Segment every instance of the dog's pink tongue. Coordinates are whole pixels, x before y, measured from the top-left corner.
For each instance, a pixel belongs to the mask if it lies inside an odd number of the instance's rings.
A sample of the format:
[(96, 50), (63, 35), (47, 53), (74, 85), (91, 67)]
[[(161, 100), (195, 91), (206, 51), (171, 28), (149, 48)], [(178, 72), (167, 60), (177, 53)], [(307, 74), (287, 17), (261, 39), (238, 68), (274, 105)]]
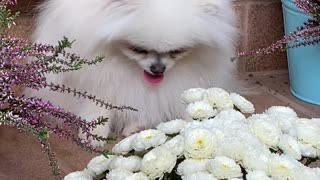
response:
[(144, 76), (146, 81), (150, 84), (156, 86), (160, 84), (164, 77), (163, 75), (153, 75), (145, 71), (144, 72)]

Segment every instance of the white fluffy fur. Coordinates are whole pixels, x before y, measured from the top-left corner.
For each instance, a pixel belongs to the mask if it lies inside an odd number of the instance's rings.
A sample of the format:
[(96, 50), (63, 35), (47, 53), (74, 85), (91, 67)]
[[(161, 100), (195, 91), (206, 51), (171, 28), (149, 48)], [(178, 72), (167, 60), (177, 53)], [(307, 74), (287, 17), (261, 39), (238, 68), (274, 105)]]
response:
[[(85, 68), (79, 72), (60, 75), (48, 75), (48, 80), (87, 91), (115, 105), (127, 105), (137, 108), (140, 112), (120, 111), (109, 111), (94, 106), (94, 104), (86, 100), (76, 100), (70, 95), (53, 94), (46, 91), (35, 92), (37, 95), (63, 107), (70, 111), (90, 120), (102, 115), (109, 116), (111, 123), (94, 131), (100, 135), (108, 136), (110, 124), (117, 132), (121, 132), (126, 135), (142, 128), (152, 128), (160, 122), (177, 118), (183, 118), (185, 114), (185, 108), (179, 100), (181, 92), (191, 87), (201, 87), (205, 88), (215, 86), (238, 92), (240, 87), (234, 75), (234, 65), (230, 59), (233, 55), (234, 43), (237, 33), (234, 26), (235, 22), (230, 0), (50, 0), (42, 6), (34, 34), (34, 40), (38, 42), (54, 44), (64, 36), (76, 40), (71, 51), (91, 60), (98, 55), (105, 55), (105, 61), (97, 66)], [(165, 79), (159, 87), (154, 87), (147, 85), (143, 77), (143, 69), (136, 63), (131, 61), (120, 52), (122, 40), (163, 52), (186, 46), (192, 48), (191, 52), (182, 59), (176, 62), (173, 67), (165, 73)], [(91, 142), (95, 146), (104, 145)], [(26, 93), (34, 95), (35, 91)]]

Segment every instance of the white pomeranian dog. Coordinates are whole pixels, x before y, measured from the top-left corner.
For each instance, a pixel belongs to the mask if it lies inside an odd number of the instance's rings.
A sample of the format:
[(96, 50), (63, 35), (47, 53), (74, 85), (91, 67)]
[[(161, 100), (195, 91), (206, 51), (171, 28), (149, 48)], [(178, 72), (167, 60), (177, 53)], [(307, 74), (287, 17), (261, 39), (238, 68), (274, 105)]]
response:
[[(49, 0), (42, 5), (33, 38), (35, 42), (55, 44), (65, 36), (72, 40), (76, 40), (70, 51), (88, 59), (93, 59), (97, 56), (105, 56), (104, 61), (96, 66), (87, 67), (77, 72), (48, 76), (48, 81), (66, 85), (87, 92), (115, 105), (124, 105), (131, 106), (139, 110), (138, 112), (110, 110), (97, 107), (88, 100), (80, 100), (68, 95), (55, 94), (47, 91), (31, 92), (25, 92), (30, 96), (39, 96), (56, 104), (90, 121), (100, 116), (105, 116), (110, 118), (106, 125), (98, 127), (92, 132), (101, 136), (107, 137), (111, 130), (126, 136), (143, 129), (152, 128), (161, 122), (179, 118), (185, 118), (185, 107), (180, 101), (180, 94), (189, 88), (200, 87), (206, 88), (215, 86), (234, 91), (239, 91), (241, 84), (237, 79), (235, 73), (236, 69), (230, 58), (234, 55), (234, 46), (237, 36), (235, 17), (231, 0)], [(97, 147), (105, 144), (88, 138), (80, 132), (79, 136)]]

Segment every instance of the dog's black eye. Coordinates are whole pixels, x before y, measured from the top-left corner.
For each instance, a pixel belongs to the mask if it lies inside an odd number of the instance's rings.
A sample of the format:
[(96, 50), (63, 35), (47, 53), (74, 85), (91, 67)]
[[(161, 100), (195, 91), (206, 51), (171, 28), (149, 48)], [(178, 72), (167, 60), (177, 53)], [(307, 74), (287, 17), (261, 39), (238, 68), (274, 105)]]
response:
[(176, 50), (170, 51), (171, 56), (172, 55), (176, 55), (181, 54), (187, 51), (184, 49), (178, 49)]
[(174, 58), (176, 56), (185, 52), (186, 52), (186, 49), (181, 48), (181, 49), (174, 50), (169, 52), (170, 56)]
[(148, 52), (148, 51), (140, 47), (134, 46), (129, 46), (129, 49), (134, 52), (138, 54), (147, 54)]

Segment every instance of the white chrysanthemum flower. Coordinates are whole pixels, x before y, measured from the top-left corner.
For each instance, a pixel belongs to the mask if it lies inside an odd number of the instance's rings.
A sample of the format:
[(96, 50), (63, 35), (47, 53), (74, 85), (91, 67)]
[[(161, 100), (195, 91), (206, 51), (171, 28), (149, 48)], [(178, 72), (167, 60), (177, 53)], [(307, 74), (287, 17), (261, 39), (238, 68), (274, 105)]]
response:
[(268, 166), (268, 173), (273, 179), (282, 180), (295, 179), (296, 173), (300, 171), (300, 166), (298, 162), (296, 160), (289, 156), (283, 155), (280, 156), (276, 154), (275, 154), (271, 157), (273, 158), (270, 158)]
[(280, 128), (274, 121), (262, 118), (262, 119), (257, 118), (255, 119), (251, 119), (249, 118), (251, 126), (253, 133), (257, 136), (259, 140), (265, 144), (270, 147), (274, 147), (278, 146), (280, 138), (280, 137), (282, 134), (282, 132)]
[(247, 176), (246, 174), (246, 179), (249, 180), (273, 180), (265, 173), (267, 172), (261, 171), (251, 171), (253, 172), (248, 172)]
[(304, 118), (298, 118), (298, 122), (305, 121), (310, 121), (312, 119)]
[(206, 164), (207, 164), (209, 160), (207, 159), (200, 160), (192, 159), (186, 159), (178, 165), (177, 172), (178, 175), (183, 176), (188, 174), (192, 174), (198, 172), (203, 172), (207, 171), (207, 169)]
[(289, 107), (281, 106), (273, 106), (271, 107), (265, 111), (265, 114), (269, 115), (272, 119), (278, 122), (280, 127), (281, 127), (282, 132), (286, 134), (295, 135), (296, 133), (293, 127), (298, 117), (295, 111)]
[(298, 118), (298, 117), (296, 113), (292, 108), (283, 106), (273, 106), (269, 108), (264, 112), (267, 114), (271, 116), (279, 117), (282, 116), (280, 117), (293, 118)]
[(142, 172), (138, 172), (140, 173), (136, 173), (132, 174), (122, 180), (150, 180), (147, 175)]
[(279, 148), (286, 154), (298, 160), (302, 159), (301, 152), (299, 144), (296, 139), (288, 135), (285, 134), (281, 136), (279, 144)]
[(243, 113), (249, 113), (251, 114), (255, 112), (255, 109), (253, 104), (249, 101), (240, 95), (235, 93), (231, 93), (230, 96), (234, 105)]
[(193, 88), (191, 89), (190, 89), (186, 91), (184, 91), (181, 95), (181, 99), (183, 102), (187, 104), (194, 103), (194, 102), (203, 100), (203, 96), (206, 91), (205, 89), (199, 88)]
[(182, 180), (217, 180), (213, 175), (207, 172), (196, 172), (198, 173), (188, 174), (184, 176), (182, 176)]
[(117, 169), (123, 169), (132, 172), (136, 172), (140, 170), (141, 164), (141, 158), (137, 156), (128, 156), (130, 157), (116, 156), (118, 157), (114, 157), (109, 164), (109, 168), (110, 170)]
[(227, 120), (224, 123), (223, 122), (224, 126), (223, 130), (226, 131), (233, 132), (235, 134), (238, 132), (248, 132), (252, 133), (251, 131), (251, 127), (248, 122), (240, 121), (233, 121)]
[(298, 140), (303, 142), (307, 144), (311, 144), (315, 147), (319, 149), (320, 149), (320, 121), (314, 120), (306, 120), (304, 121), (298, 121), (295, 126), (295, 128), (297, 131), (297, 136)]
[(315, 173), (320, 177), (320, 168), (318, 167), (316, 168), (312, 168)]
[(135, 151), (141, 151), (149, 149), (149, 148), (158, 146), (162, 144), (166, 141), (167, 137), (162, 131), (151, 129), (140, 132), (136, 136), (132, 142), (132, 146)]
[(268, 169), (268, 165), (270, 157), (271, 159), (271, 154), (269, 151), (259, 150), (250, 150), (245, 153), (242, 161), (242, 165), (247, 169), (253, 171), (267, 171)]
[(316, 168), (303, 167), (299, 173), (296, 173), (296, 179), (299, 180), (318, 180), (320, 179), (320, 175), (317, 171)]
[(120, 154), (124, 155), (129, 153), (132, 149), (133, 151), (132, 143), (134, 139), (135, 139), (137, 134), (134, 134), (122, 140), (113, 146), (115, 147), (112, 148), (112, 152), (116, 154), (117, 154), (121, 155)]
[(243, 114), (238, 111), (237, 111), (233, 109), (227, 109), (229, 110), (224, 110), (218, 113), (215, 118), (225, 120), (240, 121), (244, 121), (246, 118)]
[(214, 158), (215, 159), (209, 161), (207, 165), (208, 170), (216, 177), (219, 179), (225, 179), (242, 177), (243, 176), (240, 165), (237, 164), (234, 160), (227, 157), (222, 156), (218, 156)]
[(169, 134), (169, 135), (173, 134), (177, 134), (178, 133), (186, 126), (187, 122), (183, 120), (179, 119), (175, 119), (177, 120), (172, 120), (164, 123), (160, 123), (156, 128), (161, 131), (165, 133), (165, 134)]
[[(184, 129), (182, 129), (180, 133), (181, 135), (185, 135), (186, 132), (196, 129), (200, 128), (204, 128), (207, 129), (207, 127), (206, 122), (210, 120), (206, 120), (207, 121), (196, 121), (188, 122)], [(211, 120), (213, 119), (209, 119)]]
[(288, 134), (291, 136), (296, 137), (297, 135), (296, 129), (294, 128), (295, 124), (295, 123), (297, 120), (298, 119), (286, 118), (281, 118), (277, 117), (279, 118), (271, 117), (275, 120), (279, 122), (279, 125), (283, 133)]
[(243, 128), (243, 130), (240, 129), (236, 131), (235, 130), (230, 133), (230, 132), (227, 134), (232, 134), (233, 137), (237, 137), (241, 139), (246, 142), (243, 142), (243, 145), (244, 143), (247, 149), (253, 147), (257, 150), (268, 150), (268, 147), (264, 144), (252, 133), (250, 129)]
[(133, 173), (129, 171), (122, 169), (115, 169), (111, 170), (106, 176), (106, 179), (109, 180), (123, 180), (128, 177), (132, 175)]
[(224, 90), (220, 88), (209, 88), (204, 95), (204, 99), (208, 101), (212, 107), (213, 107), (220, 111), (229, 109), (233, 109), (234, 105), (230, 96), (229, 93)]
[(85, 171), (79, 171), (73, 172), (69, 174), (64, 177), (64, 180), (93, 180), (93, 178), (92, 174), (88, 171), (84, 170)]
[(206, 101), (198, 101), (193, 103), (192, 103), (188, 105), (186, 111), (187, 113), (192, 119), (197, 120), (202, 120), (207, 119), (216, 115), (217, 113), (217, 111), (213, 109), (213, 107)]
[(185, 135), (184, 148), (184, 154), (186, 158), (199, 159), (205, 159), (212, 158), (218, 149), (216, 139), (213, 133), (206, 129), (194, 129), (194, 130), (187, 131)]
[(109, 164), (112, 159), (113, 158), (107, 158), (103, 155), (101, 155), (96, 157), (95, 157), (89, 161), (88, 166), (87, 164), (87, 169), (95, 175), (96, 175), (96, 176), (101, 174), (107, 170), (109, 166)]
[(243, 141), (244, 140), (238, 137), (228, 137), (223, 140), (220, 145), (221, 151), (221, 155), (234, 159), (236, 162), (240, 162), (243, 158), (245, 153), (246, 153), (248, 146), (247, 148), (247, 143)]
[(270, 115), (268, 116), (274, 120), (274, 121), (278, 123), (283, 133), (288, 134), (292, 135), (290, 136), (295, 136), (296, 132), (294, 128), (293, 127), (296, 122), (298, 119), (297, 115), (296, 114), (292, 109), (288, 107), (278, 106), (274, 106), (265, 111), (265, 114)]
[[(223, 141), (226, 135), (226, 131), (225, 133), (222, 129), (214, 128), (210, 128), (211, 132), (215, 135), (216, 138), (218, 143)], [(221, 148), (220, 146), (219, 149)]]
[(279, 127), (279, 123), (270, 116), (268, 114), (262, 113), (264, 114), (254, 114), (247, 118), (247, 122), (249, 122), (249, 123), (257, 120), (271, 122), (277, 126)]
[(175, 155), (179, 157), (183, 154), (184, 150), (184, 138), (182, 135), (178, 135), (174, 137), (166, 142), (162, 145), (160, 146), (165, 148)]
[(273, 121), (272, 118), (267, 114), (263, 113), (261, 114), (253, 114), (249, 117), (247, 119), (248, 121), (252, 121), (262, 119), (268, 121)]
[(305, 157), (315, 158), (319, 155), (317, 150), (316, 148), (311, 145), (313, 144), (307, 144), (303, 142), (298, 141), (302, 156)]
[(320, 118), (311, 118), (311, 122), (312, 121), (315, 123), (320, 123)]
[(176, 164), (177, 158), (176, 156), (166, 149), (162, 147), (156, 147), (143, 156), (142, 162), (141, 171), (145, 173), (150, 179), (154, 179), (158, 178), (160, 179), (163, 177), (164, 173), (169, 173), (172, 171)]

